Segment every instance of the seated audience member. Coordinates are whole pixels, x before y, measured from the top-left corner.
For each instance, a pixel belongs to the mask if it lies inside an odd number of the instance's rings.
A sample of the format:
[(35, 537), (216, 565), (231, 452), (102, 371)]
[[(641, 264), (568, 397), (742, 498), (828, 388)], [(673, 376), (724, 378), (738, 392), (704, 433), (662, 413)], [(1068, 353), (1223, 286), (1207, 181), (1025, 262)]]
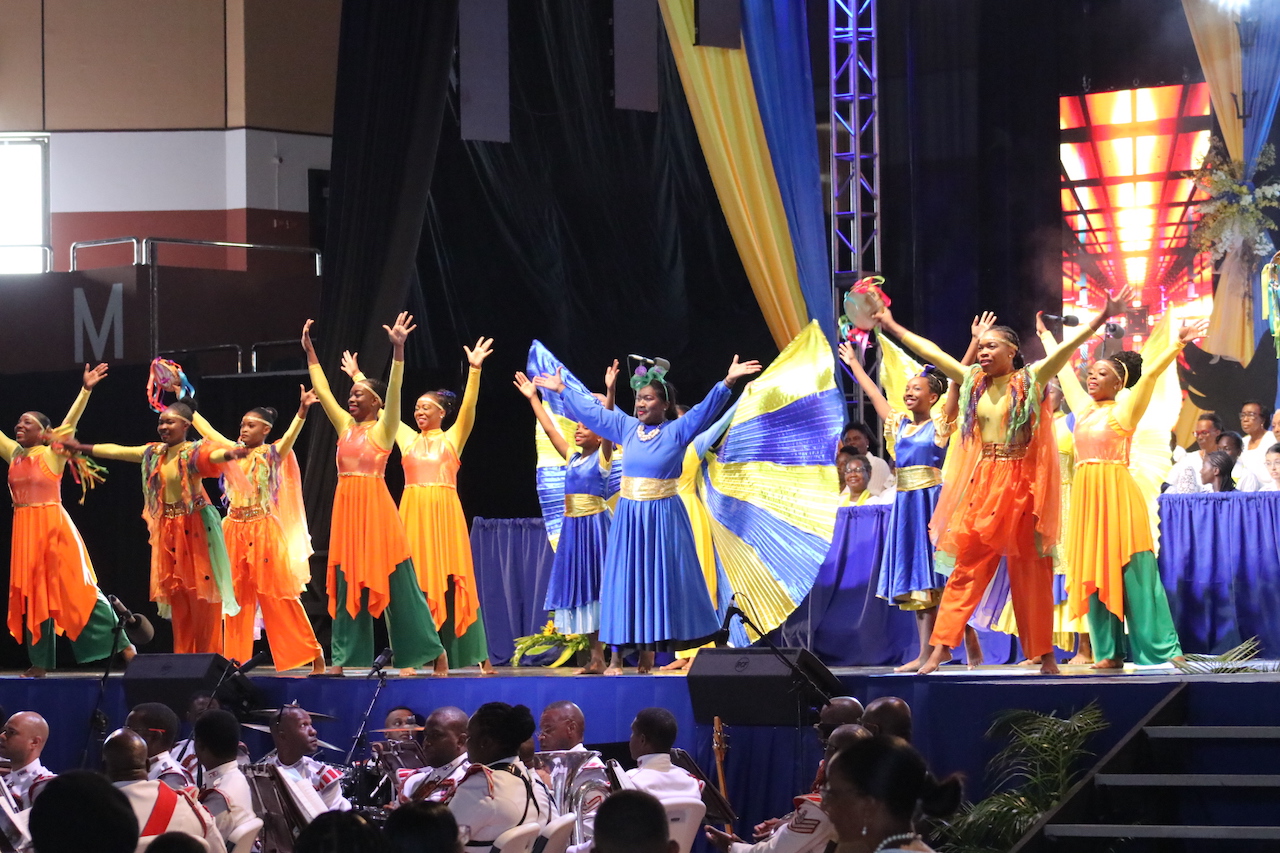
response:
[(1218, 438), (1217, 449), (1227, 452), (1236, 463), (1233, 469), (1233, 478), (1237, 491), (1252, 492), (1260, 490), (1262, 482), (1253, 472), (1240, 462), (1243, 449), (1243, 441), (1241, 436), (1234, 432), (1224, 432)]
[[(540, 719), (538, 738), (543, 751), (587, 752), (583, 739), (585, 731), (585, 717), (579, 706), (569, 700), (561, 700), (545, 706)], [(575, 777), (575, 783), (594, 781), (607, 785), (609, 780), (602, 760), (597, 756), (592, 756), (580, 766)], [(593, 830), (594, 814), (605, 797), (604, 791), (592, 791), (579, 805), (585, 837), (590, 838)]]
[(1213, 451), (1207, 455), (1201, 469), (1201, 481), (1211, 492), (1230, 492), (1237, 491), (1233, 476), (1234, 460), (1226, 451)]
[[(200, 774), (199, 762), (194, 753), (194, 742), (190, 736), (176, 741), (170, 752), (171, 757), (180, 764), (187, 773), (198, 782)], [(185, 720), (192, 731), (197, 720), (207, 710), (220, 708), (220, 704), (210, 690), (201, 690), (193, 693), (188, 701)]]
[(859, 506), (879, 503), (875, 495), (868, 486), (870, 466), (869, 457), (860, 454), (850, 457), (843, 469), (844, 484), (843, 499), (843, 506)]
[(446, 706), (436, 709), (426, 720), (423, 735), (423, 750), (428, 766), (410, 775), (404, 782), (400, 795), (400, 801), (423, 800), (434, 802), (447, 802), (470, 766), (467, 751), (467, 739), (468, 715), (458, 707)]
[(203, 841), (179, 832), (167, 832), (155, 838), (147, 847), (147, 853), (205, 853), (206, 848)]
[(351, 809), (351, 804), (342, 794), (341, 781), (342, 773), (333, 767), (316, 760), (310, 757), (319, 750), (319, 740), (309, 712), (295, 704), (283, 706), (271, 723), (271, 734), (275, 748), (264, 760), (291, 771), (304, 780), (310, 783), (330, 810), (347, 811)]
[(671, 838), (667, 813), (661, 802), (651, 794), (637, 790), (624, 790), (613, 794), (607, 798), (598, 811), (595, 824), (594, 847), (595, 853), (678, 853), (679, 843)]
[(1266, 470), (1268, 474), (1268, 478), (1261, 491), (1280, 491), (1280, 443), (1271, 445), (1266, 454), (1265, 461)]
[[(828, 817), (821, 807), (821, 793), (811, 792), (794, 798), (795, 809), (787, 818), (758, 825), (755, 845), (708, 825), (704, 829), (707, 840), (723, 853), (815, 853), (826, 850), (828, 844), (835, 844), (835, 833)], [(837, 752), (849, 746), (859, 739), (872, 737), (871, 732), (859, 724), (846, 724), (837, 727), (827, 740), (823, 763), (829, 762)]]
[[(864, 712), (863, 704), (853, 696), (832, 697), (819, 711), (819, 721), (813, 726), (819, 742), (825, 752), (829, 736), (836, 728), (842, 725), (858, 723), (862, 719)], [(824, 770), (825, 761), (820, 761), (810, 792), (817, 792), (825, 781)], [(763, 829), (771, 829), (778, 819), (770, 819), (755, 827), (757, 837)]]
[(100, 774), (78, 770), (65, 773), (49, 782), (41, 798), (30, 810), (29, 829), (34, 850), (39, 853), (133, 853), (139, 842), (138, 820), (128, 799)]
[(399, 706), (390, 710), (385, 719), (383, 727), (391, 731), (385, 732), (385, 740), (389, 742), (421, 740), (422, 732), (417, 729), (423, 725), (418, 714), (406, 706)]
[(674, 714), (662, 708), (650, 707), (638, 712), (632, 723), (629, 744), (631, 756), (637, 761), (638, 767), (626, 772), (636, 788), (646, 791), (661, 800), (701, 797), (702, 782), (680, 767), (673, 764), (670, 753), (679, 732)]
[(1174, 464), (1165, 479), (1170, 491), (1177, 493), (1191, 493), (1197, 491), (1208, 491), (1201, 486), (1200, 472), (1207, 454), (1217, 449), (1218, 438), (1223, 434), (1223, 425), (1221, 419), (1217, 414), (1210, 412), (1201, 415), (1196, 422), (1194, 434), (1196, 442), (1196, 449), (1189, 451)]
[(945, 817), (955, 812), (961, 801), (963, 784), (956, 773), (939, 782), (929, 771), (923, 759), (912, 746), (899, 738), (880, 736), (858, 740), (838, 752), (831, 760), (828, 781), (822, 793), (822, 808), (830, 818), (840, 844), (857, 844), (859, 849), (870, 851), (896, 850), (929, 851), (914, 826), (917, 814), (933, 817)]
[(867, 456), (869, 460), (870, 472), (867, 486), (873, 496), (879, 496), (893, 480), (888, 464), (876, 454), (876, 439), (871, 430), (866, 424), (859, 422), (852, 422), (846, 426), (841, 441), (841, 447), (852, 447), (856, 453)]
[(868, 704), (861, 720), (862, 725), (876, 735), (897, 737), (911, 743), (913, 731), (911, 709), (905, 700), (897, 697), (879, 697)]
[(463, 849), (456, 820), (447, 806), (437, 802), (413, 802), (394, 810), (387, 819), (384, 829), (384, 834), (393, 853), (462, 853)]
[(196, 793), (194, 778), (172, 756), (170, 751), (174, 746), (181, 725), (176, 713), (164, 703), (148, 702), (136, 706), (127, 717), (125, 727), (139, 734), (147, 745), (148, 755), (148, 778), (163, 782), (176, 790), (187, 790), (192, 793)]
[(148, 779), (148, 748), (146, 742), (131, 728), (121, 728), (107, 737), (101, 752), (106, 777), (128, 798), (140, 828), (136, 851), (144, 851), (154, 838), (167, 832), (181, 832), (202, 840), (209, 853), (225, 853), (224, 842), (211, 815), (184, 790), (176, 790), (161, 781)]
[(362, 816), (352, 812), (331, 811), (318, 816), (300, 832), (293, 846), (293, 853), (386, 853), (390, 848), (382, 832)]
[(539, 802), (531, 774), (520, 761), (518, 755), (521, 745), (533, 735), (536, 726), (527, 706), (493, 702), (482, 705), (470, 718), (467, 733), (467, 749), (471, 765), (448, 804), (458, 824), (460, 832), (469, 836), (469, 846), (481, 847), (489, 844), (504, 832), (521, 824), (533, 822), (545, 825), (551, 816)]
[(22, 711), (9, 717), (0, 733), (0, 756), (9, 759), (11, 770), (2, 784), (7, 784), (19, 809), (29, 809), (45, 787), (55, 776), (41, 763), (40, 758), (48, 738), (49, 732), (47, 723), (41, 715), (30, 711)]
[(255, 816), (250, 786), (237, 761), (240, 726), (235, 716), (229, 712), (218, 709), (208, 711), (197, 720), (193, 732), (194, 748), (203, 769), (203, 785), (199, 794), (199, 801), (213, 816), (219, 831), (225, 839), (230, 839), (235, 829)]
[(1255, 475), (1264, 486), (1270, 478), (1265, 466), (1265, 456), (1270, 447), (1276, 443), (1270, 432), (1272, 410), (1256, 400), (1248, 400), (1241, 406), (1240, 419), (1241, 429), (1244, 435), (1242, 452), (1238, 462)]
[(1276, 443), (1280, 443), (1280, 410), (1276, 410), (1271, 417), (1271, 433)]

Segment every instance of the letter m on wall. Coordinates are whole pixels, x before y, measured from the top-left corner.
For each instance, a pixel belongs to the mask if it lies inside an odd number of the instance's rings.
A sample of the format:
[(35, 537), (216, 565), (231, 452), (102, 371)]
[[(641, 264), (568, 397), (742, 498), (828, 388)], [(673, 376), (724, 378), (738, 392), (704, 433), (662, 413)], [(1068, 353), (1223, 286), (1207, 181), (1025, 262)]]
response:
[(84, 342), (87, 335), (93, 353), (92, 360), (96, 362), (103, 360), (108, 338), (115, 338), (111, 359), (120, 360), (124, 357), (123, 321), (123, 283), (113, 283), (100, 324), (95, 322), (83, 288), (75, 287), (73, 297), (74, 306), (73, 317), (74, 358), (77, 363), (86, 362)]

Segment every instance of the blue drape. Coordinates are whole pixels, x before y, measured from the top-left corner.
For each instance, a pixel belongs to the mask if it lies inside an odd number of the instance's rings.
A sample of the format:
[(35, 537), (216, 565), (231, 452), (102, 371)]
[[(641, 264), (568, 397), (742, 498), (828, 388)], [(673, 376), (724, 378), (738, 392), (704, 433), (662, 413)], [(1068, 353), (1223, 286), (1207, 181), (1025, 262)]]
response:
[(490, 657), (493, 664), (499, 666), (509, 665), (515, 638), (538, 632), (547, 622), (547, 612), (543, 606), (553, 557), (543, 521), (531, 518), (491, 519), (475, 517), (470, 534), (479, 597), (482, 603)]
[(810, 319), (817, 319), (828, 340), (835, 341), (835, 313), (832, 301), (819, 155), (814, 120), (815, 111), (805, 3), (768, 0), (743, 0), (743, 38), (762, 121), (789, 226), (800, 287)]
[(1264, 657), (1273, 657), (1280, 652), (1280, 492), (1235, 493), (1163, 495), (1159, 499), (1161, 543), (1158, 561), (1183, 649), (1188, 652), (1219, 653), (1255, 635), (1262, 644)]
[(1267, 140), (1280, 97), (1280, 4), (1273, 2), (1254, 3), (1243, 15), (1256, 23), (1256, 32), (1252, 46), (1242, 48), (1242, 80), (1244, 92), (1249, 93), (1250, 114), (1244, 125), (1244, 149), (1247, 177), (1252, 178), (1256, 169), (1258, 157)]

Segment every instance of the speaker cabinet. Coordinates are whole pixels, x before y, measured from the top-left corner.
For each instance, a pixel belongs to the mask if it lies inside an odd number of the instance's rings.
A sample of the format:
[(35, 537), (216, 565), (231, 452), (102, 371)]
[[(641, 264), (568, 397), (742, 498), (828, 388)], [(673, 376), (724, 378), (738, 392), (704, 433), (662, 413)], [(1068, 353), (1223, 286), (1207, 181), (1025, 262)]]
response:
[(172, 708), (183, 719), (192, 694), (200, 690), (214, 691), (222, 707), (240, 715), (251, 708), (261, 706), (261, 693), (247, 676), (234, 671), (227, 659), (215, 653), (192, 654), (140, 654), (130, 662), (123, 675), (125, 698), (131, 707), (144, 702), (161, 702)]
[[(741, 649), (703, 649), (695, 658), (687, 678), (694, 718), (699, 724), (711, 724), (716, 715), (729, 725), (794, 726), (811, 724), (816, 718), (816, 710), (824, 704), (824, 699), (770, 649), (753, 647)], [(805, 649), (786, 648), (778, 651), (812, 681), (816, 687), (832, 696), (843, 695), (846, 690), (825, 665)]]

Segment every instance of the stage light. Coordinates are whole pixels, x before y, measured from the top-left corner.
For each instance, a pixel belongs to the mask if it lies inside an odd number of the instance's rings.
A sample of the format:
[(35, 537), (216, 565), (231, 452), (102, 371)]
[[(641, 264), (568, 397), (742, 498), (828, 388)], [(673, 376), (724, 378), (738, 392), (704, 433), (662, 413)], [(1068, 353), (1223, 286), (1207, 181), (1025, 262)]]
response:
[(5, 188), (0, 200), (0, 273), (38, 273), (44, 270), (43, 250), (39, 247), (44, 241), (44, 145), (29, 138), (7, 138), (0, 136), (0, 187)]

